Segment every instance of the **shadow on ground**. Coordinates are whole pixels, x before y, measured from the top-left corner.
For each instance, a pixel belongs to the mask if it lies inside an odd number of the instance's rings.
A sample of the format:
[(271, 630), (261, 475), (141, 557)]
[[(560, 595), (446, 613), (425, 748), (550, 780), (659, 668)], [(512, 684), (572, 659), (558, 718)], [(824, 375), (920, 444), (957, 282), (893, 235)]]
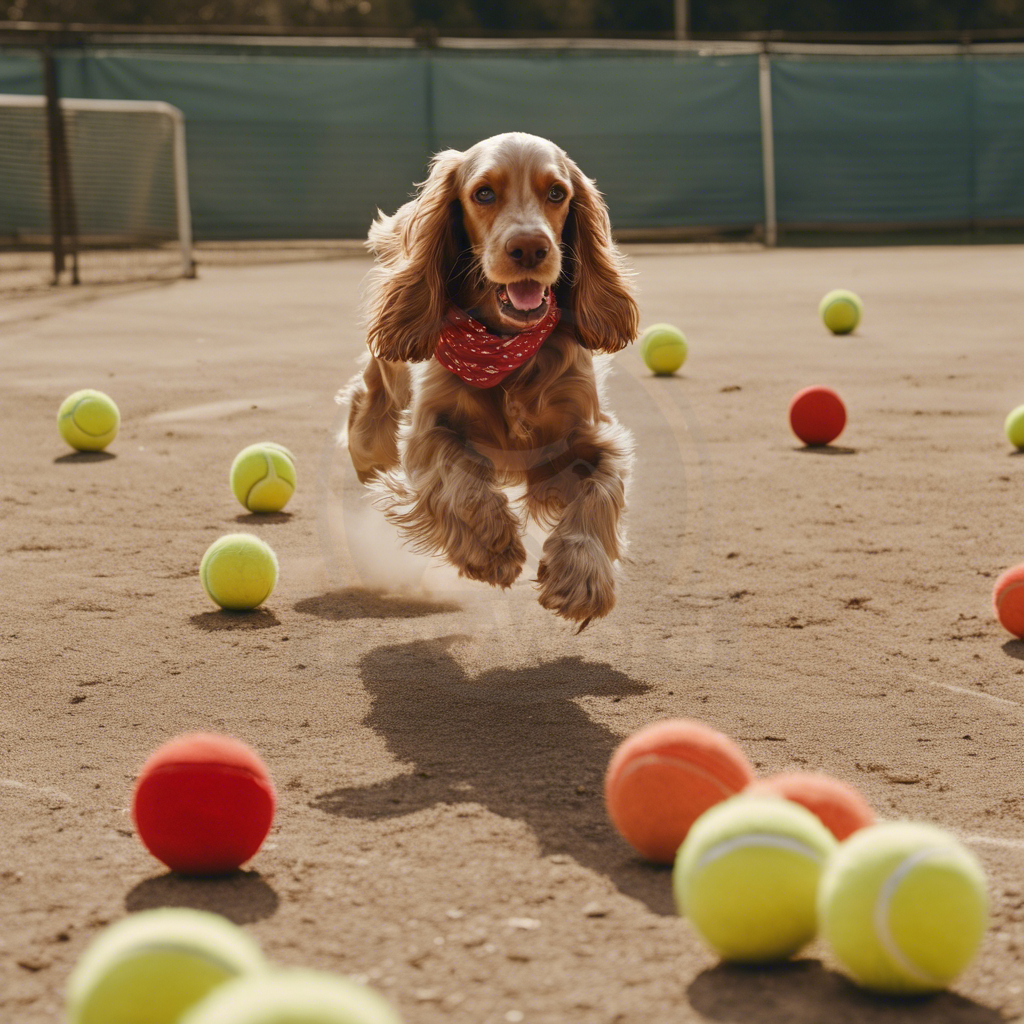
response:
[(224, 610), (199, 613), (190, 616), (190, 621), (199, 628), (208, 632), (227, 630), (258, 630), (280, 625), (280, 621), (272, 611), (264, 608), (248, 611), (236, 611)]
[(944, 992), (931, 996), (903, 998), (876, 996), (859, 989), (842, 976), (825, 968), (819, 961), (806, 959), (760, 968), (721, 964), (700, 973), (687, 988), (690, 1005), (704, 1018), (724, 1024), (817, 1024), (828, 1021), (856, 1024), (918, 1024), (925, 1021), (947, 1024), (1003, 1024), (1004, 1018), (1000, 1012), (950, 992)]
[(125, 897), (125, 907), (130, 912), (165, 907), (184, 907), (218, 913), (237, 924), (248, 924), (271, 916), (278, 910), (279, 898), (270, 885), (255, 871), (238, 871), (230, 875), (216, 878), (192, 878), (170, 873), (144, 880), (134, 887)]
[(115, 453), (100, 450), (102, 451), (76, 451), (54, 458), (53, 462), (56, 464), (70, 464), (93, 463), (113, 460), (117, 457)]
[(806, 445), (794, 448), (795, 451), (806, 453), (824, 455), (851, 455), (857, 453), (857, 449), (843, 446), (827, 445)]
[(1020, 660), (1024, 660), (1024, 640), (1016, 639), (1007, 641), (1002, 646), (1002, 650), (1011, 657)]
[(525, 822), (537, 836), (542, 855), (567, 854), (584, 866), (609, 877), (623, 893), (642, 901), (657, 914), (674, 914), (669, 872), (634, 857), (606, 820), (602, 792), (604, 771), (620, 737), (588, 716), (574, 700), (586, 696), (617, 698), (642, 694), (648, 687), (606, 664), (570, 656), (529, 668), (496, 668), (470, 678), (447, 650), (455, 636), (378, 647), (358, 663), (362, 681), (374, 702), (364, 723), (380, 734), (396, 759), (414, 766), (409, 773), (373, 786), (334, 789), (316, 796), (313, 808), (349, 818), (378, 819), (402, 816), (441, 804), (475, 803), (498, 815)]
[(294, 517), (292, 513), (283, 512), (242, 513), (237, 515), (233, 520), (240, 524), (253, 526), (260, 525), (265, 525), (282, 524), (290, 522)]
[(334, 621), (369, 618), (379, 619), (420, 617), (463, 610), (461, 605), (451, 601), (433, 600), (428, 598), (394, 594), (381, 590), (370, 590), (360, 587), (351, 587), (332, 591), (319, 596), (302, 599), (294, 605), (294, 610), (300, 613)]

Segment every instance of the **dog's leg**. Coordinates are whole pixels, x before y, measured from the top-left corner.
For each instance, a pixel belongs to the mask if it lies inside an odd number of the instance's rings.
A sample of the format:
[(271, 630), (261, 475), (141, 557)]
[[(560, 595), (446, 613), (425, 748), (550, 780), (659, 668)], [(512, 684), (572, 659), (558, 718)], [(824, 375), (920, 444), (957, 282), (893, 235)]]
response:
[(410, 376), (407, 364), (386, 361), (371, 357), (361, 379), (357, 379), (352, 389), (348, 428), (348, 447), (357, 475), (362, 483), (366, 483), (380, 472), (397, 467), (399, 463), (398, 434), (404, 411), (409, 404), (411, 393)]
[(609, 417), (605, 422), (574, 431), (566, 452), (545, 465), (533, 468), (528, 475), (526, 506), (538, 522), (555, 524), (544, 545), (537, 575), (540, 605), (571, 621), (579, 622), (581, 631), (594, 618), (606, 616), (615, 605), (614, 563), (626, 548), (620, 521), (624, 510), (625, 484), (632, 458), (632, 439), (628, 432)]
[(379, 486), (384, 498), (381, 504), (387, 516), (411, 542), (414, 549), (428, 554), (442, 553), (465, 577), (508, 588), (520, 574), (527, 555), (520, 536), (522, 526), (503, 491), (496, 485), (492, 463), (471, 448), (460, 434), (441, 424), (412, 434), (406, 444), (403, 459), (404, 474), (383, 473)]

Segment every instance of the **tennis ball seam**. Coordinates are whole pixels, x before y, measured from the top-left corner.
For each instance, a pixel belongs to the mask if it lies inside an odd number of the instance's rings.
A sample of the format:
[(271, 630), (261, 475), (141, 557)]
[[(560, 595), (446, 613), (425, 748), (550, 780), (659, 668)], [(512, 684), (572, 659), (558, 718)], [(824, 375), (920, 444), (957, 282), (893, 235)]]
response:
[(85, 396), (78, 400), (72, 408), (65, 413), (62, 419), (70, 419), (77, 430), (90, 437), (99, 438), (104, 436), (114, 429), (114, 426), (109, 427), (108, 429), (100, 432), (93, 432), (88, 430), (79, 423), (75, 415), (81, 405), (85, 402), (90, 400), (95, 396)]
[(616, 781), (620, 783), (641, 768), (648, 767), (654, 765), (675, 767), (694, 774), (711, 783), (727, 795), (731, 795), (736, 791), (714, 774), (691, 761), (683, 758), (671, 757), (655, 753), (650, 753), (633, 758), (622, 768)]
[(925, 861), (935, 856), (950, 853), (948, 848), (932, 847), (918, 850), (906, 857), (891, 873), (880, 888), (873, 911), (873, 921), (876, 934), (883, 949), (898, 967), (916, 981), (923, 984), (942, 987), (946, 984), (947, 979), (930, 973), (911, 961), (898, 945), (891, 931), (889, 920), (891, 903), (900, 885), (913, 870)]
[(793, 852), (807, 857), (817, 863), (824, 862), (824, 856), (808, 844), (794, 837), (780, 835), (768, 832), (748, 832), (722, 841), (713, 845), (702, 853), (694, 866), (693, 871), (700, 870), (719, 858), (737, 850), (757, 845)]
[(267, 453), (261, 453), (266, 464), (267, 470), (266, 474), (258, 480), (254, 481), (247, 492), (245, 498), (244, 504), (248, 509), (252, 495), (256, 487), (263, 484), (272, 479), (276, 480), (280, 478), (276, 471), (272, 458)]

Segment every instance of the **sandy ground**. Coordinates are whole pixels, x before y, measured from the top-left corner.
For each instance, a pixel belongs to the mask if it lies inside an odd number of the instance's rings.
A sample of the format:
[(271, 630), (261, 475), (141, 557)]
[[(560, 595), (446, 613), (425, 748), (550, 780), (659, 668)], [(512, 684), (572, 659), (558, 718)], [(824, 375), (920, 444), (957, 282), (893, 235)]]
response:
[[(1007, 410), (1024, 401), (1022, 249), (1006, 247), (716, 252), (646, 248), (634, 252), (645, 321), (676, 321), (691, 338), (691, 359), (677, 379), (652, 379), (632, 349), (617, 356), (610, 403), (639, 442), (630, 509), (631, 560), (623, 567), (618, 609), (581, 636), (540, 608), (526, 579), (503, 595), (395, 550), (335, 442), (345, 412), (333, 400), (363, 348), (355, 310), (366, 261), (204, 268), (198, 281), (68, 290), (0, 306), (0, 580), (0, 1021), (32, 1024), (62, 1020), (62, 989), (74, 960), (103, 925), (141, 908), (179, 904), (216, 909), (246, 926), (274, 960), (363, 976), (395, 1000), (409, 1024), (615, 1024), (887, 1022), (995, 1023), (1024, 1013), (1024, 795), (1021, 780), (1024, 644), (1008, 641), (989, 610), (993, 577), (1024, 556), (1019, 514), (1024, 459), (1012, 457), (1000, 428)], [(831, 772), (859, 786), (882, 816), (928, 819), (964, 836), (990, 871), (994, 920), (980, 957), (951, 993), (909, 1004), (870, 998), (844, 982), (819, 946), (788, 967), (748, 971), (720, 966), (672, 909), (667, 871), (642, 864), (607, 825), (600, 793), (604, 765), (622, 735), (666, 714), (699, 717), (737, 738), (761, 772), (807, 767)], [(226, 730), (255, 745), (270, 766), (281, 797), (275, 830), (248, 870), (224, 881), (188, 881), (166, 874), (134, 837), (127, 808), (133, 775), (152, 748), (178, 732)], [(281, 584), (264, 610), (244, 617), (215, 611), (197, 581), (199, 556), (218, 535), (241, 528), (267, 539), (281, 557)], [(296, 452), (301, 486), (286, 515), (244, 515), (225, 483), (234, 452), (258, 439), (276, 439)], [(107, 390), (121, 406), (123, 429), (107, 456), (73, 456), (62, 446), (53, 419), (63, 395), (86, 385)], [(832, 384), (845, 396), (851, 421), (833, 450), (801, 451), (784, 419), (791, 393), (810, 383)], [(861, 292), (868, 312), (856, 337), (833, 339), (816, 320), (817, 299), (836, 285)]]

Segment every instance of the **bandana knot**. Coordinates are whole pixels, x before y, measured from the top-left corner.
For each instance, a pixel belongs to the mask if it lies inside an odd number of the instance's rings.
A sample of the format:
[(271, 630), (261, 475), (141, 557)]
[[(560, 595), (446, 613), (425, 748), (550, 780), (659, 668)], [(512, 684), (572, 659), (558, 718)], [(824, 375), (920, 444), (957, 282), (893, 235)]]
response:
[(533, 356), (554, 329), (560, 319), (560, 311), (551, 293), (546, 314), (536, 325), (514, 336), (507, 338), (490, 333), (484, 325), (456, 306), (450, 307), (442, 325), (440, 341), (435, 351), (438, 361), (447, 369), (472, 386), (479, 388), (493, 387)]

